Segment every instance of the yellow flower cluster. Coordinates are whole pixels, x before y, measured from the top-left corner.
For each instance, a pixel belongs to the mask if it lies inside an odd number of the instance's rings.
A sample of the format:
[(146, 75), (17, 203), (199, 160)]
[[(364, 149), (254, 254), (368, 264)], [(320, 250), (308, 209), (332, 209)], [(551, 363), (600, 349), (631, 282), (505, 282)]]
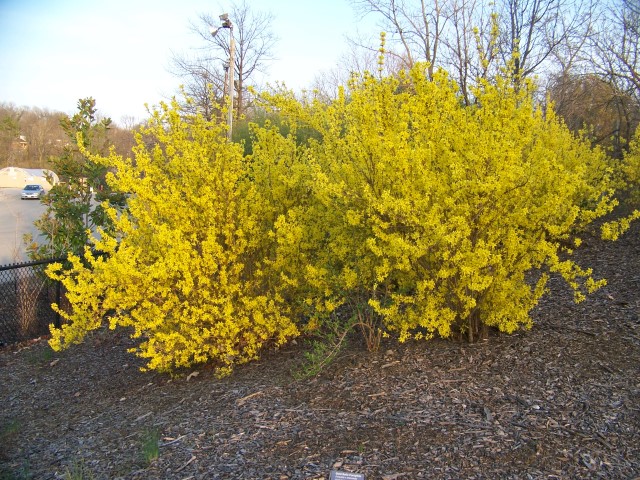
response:
[(629, 229), (632, 221), (640, 219), (640, 186), (640, 128), (638, 128), (630, 145), (630, 149), (626, 153), (618, 170), (618, 178), (617, 185), (619, 189), (624, 191), (628, 198), (628, 204), (636, 208), (626, 216), (606, 223), (602, 226), (602, 238), (609, 240), (617, 240), (619, 236)]

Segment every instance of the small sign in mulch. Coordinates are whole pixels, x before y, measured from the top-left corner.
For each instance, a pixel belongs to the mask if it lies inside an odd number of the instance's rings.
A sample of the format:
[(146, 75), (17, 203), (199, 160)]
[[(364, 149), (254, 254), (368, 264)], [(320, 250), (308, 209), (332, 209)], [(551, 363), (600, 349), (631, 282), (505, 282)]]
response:
[(330, 480), (365, 480), (364, 474), (332, 470), (330, 473)]

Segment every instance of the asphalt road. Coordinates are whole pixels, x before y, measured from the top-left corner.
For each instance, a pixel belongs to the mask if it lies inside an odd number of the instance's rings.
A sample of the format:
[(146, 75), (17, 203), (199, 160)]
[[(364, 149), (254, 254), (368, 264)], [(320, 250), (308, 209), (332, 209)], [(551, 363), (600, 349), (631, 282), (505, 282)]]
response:
[(37, 230), (32, 223), (44, 213), (45, 207), (37, 200), (21, 200), (20, 196), (21, 188), (0, 188), (0, 265), (28, 261), (24, 246), (23, 235), (30, 232), (36, 239), (39, 234)]

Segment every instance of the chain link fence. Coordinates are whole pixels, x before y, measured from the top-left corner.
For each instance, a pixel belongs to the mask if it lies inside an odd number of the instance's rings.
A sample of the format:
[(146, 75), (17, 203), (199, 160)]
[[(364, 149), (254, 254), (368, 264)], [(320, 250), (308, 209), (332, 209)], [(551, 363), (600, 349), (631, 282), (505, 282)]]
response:
[(47, 266), (54, 262), (64, 261), (64, 258), (46, 260), (0, 266), (0, 346), (6, 345), (31, 339), (48, 333), (50, 323), (60, 327), (60, 317), (51, 307), (52, 302), (60, 305), (63, 299), (61, 283), (53, 281), (46, 276), (44, 272)]

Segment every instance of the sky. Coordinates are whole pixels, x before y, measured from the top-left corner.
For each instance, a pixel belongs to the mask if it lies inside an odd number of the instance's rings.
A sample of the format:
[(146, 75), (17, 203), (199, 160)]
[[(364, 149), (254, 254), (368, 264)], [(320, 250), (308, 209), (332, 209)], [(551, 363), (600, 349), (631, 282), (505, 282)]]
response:
[[(214, 16), (230, 11), (231, 1), (174, 0), (0, 0), (0, 102), (12, 104), (17, 107), (35, 107), (74, 114), (79, 98), (94, 97), (99, 113), (119, 124), (131, 118), (142, 122), (148, 115), (144, 104), (154, 105), (176, 93), (181, 80), (169, 72), (172, 53), (186, 53), (203, 44), (189, 29), (190, 22), (196, 22), (200, 14), (208, 13)], [(252, 12), (271, 12), (274, 16), (273, 31), (279, 39), (274, 49), (276, 59), (270, 63), (267, 76), (259, 83), (280, 81), (296, 91), (308, 87), (319, 73), (334, 68), (348, 48), (346, 38), (368, 24), (373, 28), (373, 21), (359, 18), (348, 0), (247, 0)]]

